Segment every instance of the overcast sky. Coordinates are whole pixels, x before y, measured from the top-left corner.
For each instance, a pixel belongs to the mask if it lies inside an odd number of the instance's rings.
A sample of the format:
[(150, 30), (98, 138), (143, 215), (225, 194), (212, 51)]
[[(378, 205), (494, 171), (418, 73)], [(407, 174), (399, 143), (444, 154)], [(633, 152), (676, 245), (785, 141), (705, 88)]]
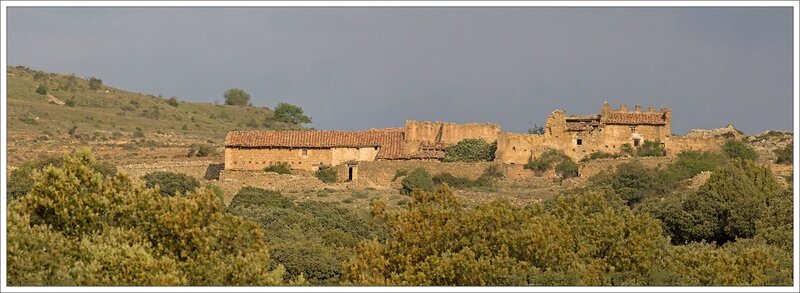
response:
[(251, 94), (253, 105), (273, 107), (281, 101), (299, 105), (313, 118), (312, 128), (349, 130), (401, 126), (406, 119), (463, 122), (495, 122), (507, 131), (522, 132), (534, 124), (543, 124), (549, 112), (560, 108), (571, 114), (597, 114), (602, 103), (637, 105), (673, 108), (673, 132), (682, 134), (693, 128), (718, 128), (731, 123), (746, 133), (792, 129), (792, 8), (76, 8), (12, 8), (7, 9), (8, 63), (47, 71), (99, 77), (108, 85), (127, 90), (203, 102), (223, 101), (223, 92), (237, 86)]

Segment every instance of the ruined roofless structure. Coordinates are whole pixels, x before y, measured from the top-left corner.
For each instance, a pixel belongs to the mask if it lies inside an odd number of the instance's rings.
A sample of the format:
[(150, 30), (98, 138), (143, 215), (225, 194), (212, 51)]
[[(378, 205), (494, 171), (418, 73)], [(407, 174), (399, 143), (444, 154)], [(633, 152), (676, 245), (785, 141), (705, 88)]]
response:
[(711, 150), (719, 147), (722, 138), (702, 138), (687, 136), (676, 136), (671, 134), (672, 111), (666, 107), (656, 110), (653, 106), (644, 111), (637, 105), (632, 110), (623, 104), (614, 110), (606, 101), (597, 115), (568, 115), (562, 110), (555, 110), (547, 118), (543, 134), (526, 134), (503, 132), (498, 125), (489, 123), (470, 123), (462, 124), (442, 122), (406, 121), (404, 127), (366, 130), (362, 131), (237, 131), (229, 132), (225, 141), (225, 170), (260, 170), (273, 164), (286, 163), (292, 168), (313, 171), (325, 166), (335, 166), (343, 164), (355, 164), (360, 161), (391, 160), (442, 160), (444, 148), (465, 139), (482, 139), (490, 143), (497, 141), (495, 161), (508, 164), (525, 164), (530, 159), (538, 156), (548, 149), (560, 150), (575, 160), (579, 160), (595, 152), (619, 153), (625, 144), (637, 148), (646, 141), (659, 141), (670, 155), (686, 149)]

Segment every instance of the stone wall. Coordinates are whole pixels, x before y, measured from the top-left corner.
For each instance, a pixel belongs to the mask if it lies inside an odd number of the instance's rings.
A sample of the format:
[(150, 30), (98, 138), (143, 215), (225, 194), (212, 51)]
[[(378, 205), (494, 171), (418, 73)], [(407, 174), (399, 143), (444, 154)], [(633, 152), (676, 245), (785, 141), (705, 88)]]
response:
[(672, 136), (665, 141), (665, 146), (668, 156), (673, 156), (685, 150), (708, 151), (720, 151), (723, 144), (725, 143), (726, 139), (722, 137), (714, 137), (704, 138), (681, 136)]
[(658, 168), (667, 166), (672, 162), (673, 158), (671, 157), (648, 157), (632, 158), (603, 159), (592, 160), (587, 162), (579, 162), (579, 176), (583, 178), (590, 177), (602, 171), (614, 171), (618, 165), (636, 160), (640, 162), (645, 166), (649, 168)]
[[(383, 161), (361, 162), (356, 166), (359, 181), (368, 181), (381, 186), (387, 186), (391, 185), (397, 170), (404, 170), (411, 171), (417, 168), (424, 168), (433, 175), (446, 172), (459, 177), (466, 177), (471, 179), (475, 179), (481, 176), (486, 168), (495, 163), (489, 162), (466, 163), (460, 162), (446, 162), (415, 160), (409, 160), (405, 161)], [(340, 182), (347, 180), (348, 172), (348, 167), (344, 165), (335, 167)]]
[(500, 126), (496, 124), (486, 123), (469, 123), (461, 124), (445, 122), (440, 122), (418, 121), (407, 120), (405, 123), (405, 140), (408, 142), (436, 142), (439, 135), (441, 132), (441, 142), (448, 144), (454, 144), (464, 139), (470, 138), (475, 139), (483, 139), (490, 143), (496, 140), (497, 136), (500, 131)]
[(200, 180), (205, 179), (215, 179), (218, 175), (221, 168), (221, 162), (209, 161), (164, 161), (151, 164), (130, 164), (117, 166), (118, 170), (126, 173), (132, 177), (139, 178), (149, 173), (163, 171), (181, 173), (187, 174)]
[(237, 170), (223, 170), (220, 175), (220, 179), (216, 184), (221, 187), (224, 191), (234, 193), (238, 191), (241, 187), (250, 186), (271, 190), (293, 192), (315, 190), (325, 188), (327, 185), (316, 178), (309, 173), (303, 172), (300, 174), (279, 174), (272, 172), (257, 171)]
[(361, 148), (225, 148), (225, 165), (227, 170), (262, 170), (266, 167), (283, 162), (288, 164), (292, 169), (312, 171), (318, 170), (320, 165), (334, 166), (349, 161), (369, 161), (374, 160), (379, 150), (375, 147), (365, 147)]

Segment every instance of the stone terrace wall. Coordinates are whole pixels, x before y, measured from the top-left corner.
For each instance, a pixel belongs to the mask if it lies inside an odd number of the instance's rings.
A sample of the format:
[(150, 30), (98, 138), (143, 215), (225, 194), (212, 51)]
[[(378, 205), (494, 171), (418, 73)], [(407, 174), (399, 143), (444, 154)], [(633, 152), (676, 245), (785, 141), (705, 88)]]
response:
[(166, 161), (150, 164), (131, 164), (117, 166), (118, 170), (128, 174), (132, 177), (139, 178), (149, 173), (160, 171), (166, 171), (186, 174), (194, 177), (197, 179), (216, 179), (217, 175), (222, 168), (222, 162), (214, 161)]
[(614, 171), (617, 166), (621, 164), (637, 160), (645, 166), (649, 168), (663, 167), (669, 164), (673, 161), (673, 157), (641, 157), (637, 158), (627, 158), (605, 159), (600, 159), (577, 163), (579, 164), (579, 176), (582, 177), (587, 178), (604, 170)]
[[(460, 162), (446, 162), (415, 160), (401, 161), (395, 161), (385, 160), (387, 161), (359, 162), (358, 167), (358, 180), (367, 180), (378, 185), (389, 186), (392, 182), (397, 170), (404, 170), (411, 171), (417, 168), (424, 168), (433, 175), (440, 173), (447, 172), (455, 176), (473, 179), (480, 177), (486, 168), (495, 163), (489, 162), (466, 163)], [(346, 180), (348, 173), (347, 166), (337, 166), (336, 169), (340, 181)]]
[(217, 183), (223, 190), (235, 192), (242, 187), (249, 186), (278, 191), (288, 191), (292, 192), (313, 190), (325, 188), (327, 185), (309, 173), (293, 174), (288, 175), (271, 172), (257, 171), (223, 170), (220, 174), (220, 178)]

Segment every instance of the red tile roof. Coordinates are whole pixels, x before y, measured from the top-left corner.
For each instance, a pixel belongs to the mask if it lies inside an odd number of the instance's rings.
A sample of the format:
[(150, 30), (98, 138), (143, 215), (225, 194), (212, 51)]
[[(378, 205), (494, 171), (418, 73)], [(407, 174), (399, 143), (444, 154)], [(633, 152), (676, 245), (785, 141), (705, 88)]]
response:
[(337, 131), (233, 131), (228, 133), (225, 140), (225, 147), (255, 148), (266, 147), (309, 148), (359, 147), (381, 147), (376, 158), (381, 159), (404, 158), (403, 151), (404, 132), (400, 129), (392, 128), (385, 129), (374, 129), (363, 131), (353, 131), (349, 132)]
[(601, 117), (601, 122), (605, 124), (614, 124), (637, 125), (666, 125), (666, 118), (664, 113), (615, 113), (611, 112)]

